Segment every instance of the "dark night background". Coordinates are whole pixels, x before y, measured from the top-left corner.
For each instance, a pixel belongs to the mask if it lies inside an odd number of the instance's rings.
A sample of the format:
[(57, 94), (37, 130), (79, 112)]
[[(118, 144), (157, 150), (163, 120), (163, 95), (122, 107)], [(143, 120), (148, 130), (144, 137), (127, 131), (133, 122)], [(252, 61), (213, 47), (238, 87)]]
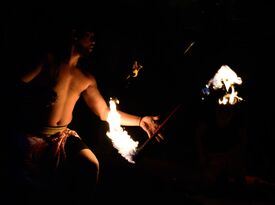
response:
[[(87, 26), (96, 30), (96, 45), (92, 59), (93, 71), (97, 77), (100, 90), (107, 101), (111, 97), (117, 97), (120, 101), (119, 108), (124, 111), (139, 115), (160, 115), (162, 120), (169, 114), (174, 107), (180, 104), (181, 106), (164, 127), (165, 141), (160, 143), (150, 142), (135, 164), (130, 164), (117, 153), (105, 135), (107, 126), (90, 113), (81, 100), (76, 106), (74, 119), (71, 126), (78, 132), (96, 154), (101, 164), (101, 173), (98, 191), (99, 195), (116, 190), (136, 196), (150, 196), (157, 192), (164, 193), (157, 197), (171, 196), (180, 200), (188, 200), (189, 197), (208, 205), (214, 199), (221, 204), (226, 204), (221, 200), (228, 200), (237, 205), (239, 199), (245, 204), (245, 200), (268, 204), (274, 200), (275, 186), (275, 153), (273, 91), (274, 28), (274, 6), (272, 1), (202, 0), (171, 0), (155, 2), (140, 0), (118, 1), (89, 1), (57, 6), (55, 3), (20, 4), (6, 5), (2, 17), (4, 27), (2, 39), (5, 53), (2, 75), (5, 90), (13, 79), (29, 61), (34, 60), (37, 49), (48, 44), (51, 39), (46, 36), (56, 33), (64, 27)], [(217, 106), (215, 95), (210, 95), (203, 101), (201, 90), (221, 66), (227, 64), (242, 78), (243, 84), (236, 89), (244, 100), (233, 108), (228, 109), (235, 117), (228, 130), (224, 133), (215, 133), (221, 138), (231, 132), (242, 130), (240, 136), (244, 141), (237, 137), (231, 137), (227, 144), (234, 143), (246, 148), (240, 152), (246, 157), (243, 165), (246, 170), (243, 176), (255, 176), (265, 183), (239, 188), (227, 183), (219, 185), (204, 182), (202, 164), (199, 158), (200, 151), (205, 149), (199, 146), (198, 137), (202, 123), (206, 123), (207, 129), (216, 132), (212, 127)], [(144, 66), (137, 78), (126, 79), (135, 60)], [(126, 129), (142, 144), (147, 137), (139, 128), (131, 127)], [(193, 41), (193, 45), (185, 55), (184, 52)], [(219, 152), (227, 154), (226, 148)], [(216, 147), (222, 147), (216, 140)], [(208, 132), (209, 139), (214, 133)], [(215, 176), (215, 171), (209, 175)]]

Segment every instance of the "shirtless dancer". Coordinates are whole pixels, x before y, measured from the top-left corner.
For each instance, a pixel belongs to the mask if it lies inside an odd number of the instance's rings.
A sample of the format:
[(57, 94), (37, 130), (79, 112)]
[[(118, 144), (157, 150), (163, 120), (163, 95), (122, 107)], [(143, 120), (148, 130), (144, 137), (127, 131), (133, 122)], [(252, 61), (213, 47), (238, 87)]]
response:
[[(73, 116), (73, 111), (77, 101), (82, 96), (90, 110), (98, 116), (102, 121), (106, 121), (109, 110), (109, 107), (98, 89), (95, 77), (78, 66), (80, 59), (92, 52), (95, 45), (94, 36), (93, 32), (79, 31), (74, 31), (71, 36), (71, 41), (68, 48), (65, 52), (48, 53), (42, 62), (38, 63), (33, 70), (21, 78), (21, 84), (25, 87), (37, 88), (40, 94), (33, 94), (37, 98), (35, 102), (27, 98), (27, 107), (22, 108), (22, 114), (23, 118), (20, 128), (20, 134), (16, 134), (17, 151), (23, 162), (22, 170), (17, 168), (18, 173), (23, 174), (22, 179), (19, 184), (23, 186), (27, 185), (32, 188), (32, 195), (39, 193), (47, 199), (47, 190), (52, 189), (51, 194), (61, 195), (61, 193), (65, 193), (64, 197), (59, 198), (68, 198), (70, 203), (80, 204), (84, 202), (89, 202), (95, 190), (98, 179), (99, 169), (99, 163), (97, 157), (81, 139), (75, 131), (68, 128)], [(126, 126), (139, 126), (151, 137), (158, 127), (158, 116), (148, 116), (142, 117), (119, 111), (121, 115), (121, 125)], [(162, 140), (162, 135), (160, 134), (155, 137)]]

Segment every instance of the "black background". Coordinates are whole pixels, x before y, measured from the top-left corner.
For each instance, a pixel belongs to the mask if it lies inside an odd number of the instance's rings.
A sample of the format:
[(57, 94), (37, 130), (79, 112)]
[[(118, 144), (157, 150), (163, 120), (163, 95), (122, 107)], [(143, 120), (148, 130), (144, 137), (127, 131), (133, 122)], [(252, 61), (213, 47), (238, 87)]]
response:
[[(99, 188), (99, 192), (110, 191), (119, 187), (135, 193), (143, 189), (148, 192), (160, 191), (186, 193), (196, 180), (196, 148), (194, 137), (197, 119), (207, 114), (201, 98), (201, 90), (214, 75), (221, 65), (228, 65), (242, 78), (243, 84), (238, 87), (239, 94), (244, 100), (241, 107), (245, 121), (241, 121), (247, 132), (247, 169), (248, 174), (259, 176), (270, 181), (274, 181), (274, 117), (273, 98), (274, 20), (274, 7), (272, 1), (246, 1), (224, 0), (215, 1), (189, 0), (173, 0), (157, 2), (132, 0), (110, 1), (92, 1), (56, 4), (48, 2), (28, 4), (24, 3), (5, 5), (2, 17), (4, 27), (3, 34), (4, 55), (3, 80), (6, 86), (27, 62), (32, 59), (40, 45), (51, 43), (45, 34), (56, 33), (64, 27), (88, 26), (96, 31), (96, 45), (93, 57), (93, 70), (97, 76), (100, 89), (106, 100), (115, 96), (120, 100), (119, 108), (130, 113), (140, 115), (159, 115), (164, 119), (176, 105), (182, 105), (165, 127), (166, 140), (161, 143), (148, 145), (146, 154), (135, 164), (130, 164), (119, 155), (105, 136), (106, 125), (90, 114), (81, 99), (75, 110), (75, 116), (72, 125), (97, 155), (101, 163), (102, 169)], [(136, 59), (143, 67), (138, 77), (126, 80), (127, 75), (131, 72), (131, 66)], [(147, 138), (139, 128), (128, 128), (129, 132), (141, 143)], [(185, 55), (184, 52), (193, 41), (193, 45)], [(38, 35), (41, 31), (46, 32), (42, 35)], [(136, 188), (138, 184), (142, 188)]]

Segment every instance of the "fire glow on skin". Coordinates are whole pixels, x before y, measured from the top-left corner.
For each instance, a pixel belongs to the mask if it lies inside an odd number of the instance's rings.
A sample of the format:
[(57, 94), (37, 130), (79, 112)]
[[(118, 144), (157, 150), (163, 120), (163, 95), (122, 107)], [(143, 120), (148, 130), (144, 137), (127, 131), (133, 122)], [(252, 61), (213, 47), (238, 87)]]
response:
[[(127, 161), (131, 163), (136, 163), (133, 159), (136, 154), (148, 143), (150, 139), (149, 139), (142, 145), (138, 148), (139, 141), (134, 141), (128, 133), (121, 126), (121, 117), (119, 113), (116, 108), (116, 105), (119, 104), (118, 99), (113, 99), (111, 97), (109, 103), (110, 107), (110, 111), (108, 114), (107, 121), (109, 124), (109, 130), (105, 133), (111, 140), (113, 145), (118, 151)], [(236, 94), (239, 92), (235, 91), (234, 84), (242, 84), (242, 80), (230, 67), (226, 65), (222, 65), (220, 69), (216, 73), (213, 78), (209, 80), (206, 86), (207, 92), (203, 89), (208, 96), (210, 94), (209, 87), (211, 87), (215, 90), (225, 88), (226, 92), (223, 97), (219, 99), (218, 103), (224, 105), (228, 104), (233, 105), (240, 101), (244, 100)], [(152, 138), (154, 137), (169, 119), (181, 106), (181, 104), (179, 104), (166, 118), (163, 122), (159, 127), (159, 128), (154, 134)], [(135, 60), (133, 67), (133, 77), (137, 77), (138, 71), (144, 66), (140, 66)], [(128, 79), (131, 75), (126, 78)]]

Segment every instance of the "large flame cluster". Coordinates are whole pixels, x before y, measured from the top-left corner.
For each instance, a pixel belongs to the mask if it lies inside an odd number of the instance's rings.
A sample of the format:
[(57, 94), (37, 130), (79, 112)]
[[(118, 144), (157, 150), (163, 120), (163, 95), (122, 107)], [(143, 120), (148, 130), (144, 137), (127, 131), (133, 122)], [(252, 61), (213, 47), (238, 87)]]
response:
[(230, 67), (226, 65), (222, 65), (221, 67), (216, 73), (213, 78), (209, 80), (208, 84), (206, 86), (207, 88), (211, 87), (215, 90), (220, 89), (225, 89), (226, 92), (225, 95), (218, 100), (219, 104), (230, 104), (232, 105), (237, 103), (238, 102), (243, 100), (242, 98), (238, 96), (238, 93), (235, 89), (234, 85), (237, 84), (239, 85), (242, 84), (242, 79), (239, 77), (237, 75)]
[(125, 131), (121, 125), (121, 118), (119, 113), (116, 108), (116, 104), (120, 103), (117, 99), (113, 99), (111, 98), (109, 102), (110, 106), (110, 111), (107, 118), (107, 122), (109, 123), (109, 132), (108, 130), (106, 134), (112, 141), (113, 145), (123, 157), (132, 163), (136, 163), (133, 160), (133, 156), (135, 155), (137, 146), (138, 146), (138, 142), (133, 140), (126, 130)]

